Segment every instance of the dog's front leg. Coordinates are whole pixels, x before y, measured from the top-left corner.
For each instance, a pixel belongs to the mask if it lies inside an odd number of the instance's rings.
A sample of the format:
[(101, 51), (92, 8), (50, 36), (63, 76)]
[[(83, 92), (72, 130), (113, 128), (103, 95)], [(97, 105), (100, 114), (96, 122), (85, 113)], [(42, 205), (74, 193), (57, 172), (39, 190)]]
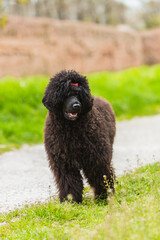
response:
[(54, 174), (58, 189), (59, 189), (59, 197), (61, 202), (67, 200), (68, 195), (71, 194), (72, 196), (72, 200), (78, 203), (82, 202), (83, 183), (82, 178), (82, 177), (79, 170), (78, 169), (74, 167), (70, 167), (68, 164), (64, 163), (54, 167)]

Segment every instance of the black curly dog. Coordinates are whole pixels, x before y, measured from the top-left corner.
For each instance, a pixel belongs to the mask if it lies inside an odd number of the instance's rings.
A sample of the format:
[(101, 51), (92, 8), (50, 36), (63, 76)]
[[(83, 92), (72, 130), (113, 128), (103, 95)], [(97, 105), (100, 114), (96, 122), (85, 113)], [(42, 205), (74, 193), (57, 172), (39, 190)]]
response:
[(59, 192), (60, 202), (66, 200), (68, 195), (72, 194), (72, 199), (78, 203), (82, 202), (83, 182), (80, 170), (82, 170), (90, 185), (94, 190), (96, 198), (106, 199), (108, 194), (108, 189), (110, 188), (114, 191), (114, 175), (111, 163), (112, 155), (112, 149), (115, 133), (115, 115), (109, 103), (105, 100), (91, 95), (86, 77), (81, 75), (74, 71), (66, 71), (64, 70), (57, 74), (50, 81), (46, 89), (43, 100), (42, 99), (44, 105), (49, 111), (45, 121), (44, 139), (45, 147), (49, 160), (50, 166), (55, 178)]

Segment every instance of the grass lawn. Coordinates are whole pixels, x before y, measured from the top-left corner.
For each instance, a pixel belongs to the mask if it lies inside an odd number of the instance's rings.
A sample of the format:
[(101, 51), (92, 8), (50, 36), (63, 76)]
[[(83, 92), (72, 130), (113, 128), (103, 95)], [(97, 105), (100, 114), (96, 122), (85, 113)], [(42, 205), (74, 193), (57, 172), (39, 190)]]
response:
[[(43, 129), (45, 117), (47, 112), (41, 102), (44, 90), (48, 82), (48, 77), (44, 76), (35, 76), (31, 77), (25, 77), (22, 79), (16, 79), (11, 77), (7, 77), (0, 80), (0, 153), (7, 151), (15, 147), (19, 147), (23, 144), (35, 144), (43, 141)], [(92, 94), (96, 96), (102, 96), (110, 101), (115, 111), (118, 120), (127, 119), (137, 116), (150, 115), (160, 113), (160, 64), (152, 67), (141, 67), (113, 73), (108, 72), (104, 72), (89, 74), (88, 77)]]
[[(93, 201), (93, 196), (84, 196), (82, 204), (74, 204), (67, 202), (61, 205), (57, 199), (51, 200), (44, 204), (36, 204), (31, 206), (27, 206), (20, 210), (17, 210), (8, 214), (0, 214), (0, 239), (15, 240), (13, 239), (26, 240), (30, 239), (35, 240), (50, 239), (65, 239), (89, 239), (128, 240), (159, 240), (160, 232), (160, 163), (155, 164), (144, 167), (131, 174), (126, 175), (118, 179), (119, 183), (116, 187), (116, 191), (115, 196), (109, 199), (108, 205), (102, 202), (98, 204)], [(90, 191), (88, 188), (86, 191)]]

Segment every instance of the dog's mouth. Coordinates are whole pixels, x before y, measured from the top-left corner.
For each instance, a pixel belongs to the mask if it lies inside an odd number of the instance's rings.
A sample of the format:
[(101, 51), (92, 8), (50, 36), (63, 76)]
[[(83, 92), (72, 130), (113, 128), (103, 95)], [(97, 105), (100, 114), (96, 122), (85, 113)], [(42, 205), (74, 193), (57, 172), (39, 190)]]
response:
[(73, 121), (77, 119), (78, 117), (78, 113), (71, 113), (65, 112), (65, 118), (69, 120), (73, 120)]

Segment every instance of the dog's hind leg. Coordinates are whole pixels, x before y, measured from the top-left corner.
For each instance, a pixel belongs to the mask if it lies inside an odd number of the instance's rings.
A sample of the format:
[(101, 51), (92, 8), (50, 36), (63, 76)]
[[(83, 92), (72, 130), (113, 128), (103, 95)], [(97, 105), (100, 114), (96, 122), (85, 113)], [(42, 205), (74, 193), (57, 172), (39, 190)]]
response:
[(114, 194), (114, 176), (112, 168), (111, 167), (109, 171), (106, 165), (105, 165), (98, 168), (98, 166), (94, 167), (96, 168), (91, 170), (93, 171), (86, 171), (86, 169), (84, 169), (84, 173), (86, 178), (87, 178), (88, 182), (90, 185), (94, 190), (95, 198), (98, 199), (107, 199), (108, 195), (108, 190), (111, 189)]

